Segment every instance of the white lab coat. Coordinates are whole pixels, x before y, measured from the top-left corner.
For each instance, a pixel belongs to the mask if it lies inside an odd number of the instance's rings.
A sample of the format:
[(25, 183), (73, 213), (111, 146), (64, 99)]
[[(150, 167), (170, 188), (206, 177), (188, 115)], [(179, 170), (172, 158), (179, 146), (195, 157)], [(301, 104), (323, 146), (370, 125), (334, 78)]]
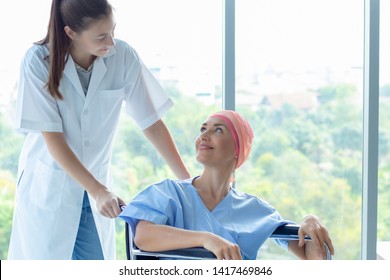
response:
[[(87, 96), (83, 92), (73, 59), (70, 55), (66, 64), (59, 89), (64, 96), (64, 100), (55, 100), (45, 89), (48, 73), (48, 47), (35, 45), (30, 48), (22, 61), (17, 109), (17, 129), (28, 134), (20, 155), (13, 225), (8, 255), (8, 259), (71, 259), (80, 219), (84, 189), (71, 178), (51, 157), (40, 131), (63, 132), (70, 147), (87, 169), (102, 183), (111, 189), (109, 168), (113, 141), (123, 101), (127, 111), (141, 129), (145, 129), (161, 118), (173, 103), (139, 58), (135, 51), (123, 41), (116, 40), (116, 44), (105, 57), (95, 59)], [(89, 197), (105, 259), (115, 259), (115, 238), (114, 219), (105, 218), (97, 212), (95, 201)]]

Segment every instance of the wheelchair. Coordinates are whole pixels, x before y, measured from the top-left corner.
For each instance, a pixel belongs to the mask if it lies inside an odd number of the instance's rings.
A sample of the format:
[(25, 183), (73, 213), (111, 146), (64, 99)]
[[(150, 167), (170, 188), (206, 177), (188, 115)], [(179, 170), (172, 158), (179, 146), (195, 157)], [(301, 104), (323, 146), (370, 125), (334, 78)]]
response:
[[(125, 234), (126, 252), (126, 256), (128, 260), (152, 260), (169, 259), (192, 260), (213, 260), (217, 259), (215, 255), (211, 252), (202, 247), (187, 248), (181, 249), (156, 252), (145, 251), (137, 248), (133, 241), (133, 236), (131, 231), (131, 227), (125, 221)], [(299, 225), (293, 224), (287, 224), (278, 227), (271, 235), (269, 238), (274, 239), (295, 240), (299, 240), (298, 233), (299, 229)], [(332, 257), (328, 246), (324, 244), (326, 251), (326, 259), (331, 261)], [(306, 235), (305, 239), (310, 241), (310, 237)]]

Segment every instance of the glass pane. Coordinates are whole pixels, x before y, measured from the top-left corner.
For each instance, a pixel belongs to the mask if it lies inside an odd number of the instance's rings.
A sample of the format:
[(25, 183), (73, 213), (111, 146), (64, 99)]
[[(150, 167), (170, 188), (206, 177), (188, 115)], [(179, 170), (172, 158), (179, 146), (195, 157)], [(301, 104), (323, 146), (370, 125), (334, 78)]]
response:
[[(194, 141), (199, 131), (200, 125), (210, 113), (215, 111), (221, 107), (222, 63), (222, 1), (196, 0), (192, 1), (170, 0), (137, 0), (127, 1), (111, 0), (116, 10), (116, 19), (117, 23), (116, 36), (126, 41), (135, 48), (145, 63), (153, 72), (173, 99), (176, 104), (167, 114), (164, 120), (170, 130), (187, 167), (192, 175), (198, 174), (201, 166), (195, 161)], [(122, 197), (129, 200), (140, 191), (152, 183), (167, 178), (174, 178), (173, 174), (139, 130), (127, 116), (123, 114), (116, 141), (112, 167), (115, 186)], [(123, 227), (123, 222), (117, 221), (117, 256), (120, 260), (125, 258)]]
[(0, 53), (4, 54), (0, 65), (0, 191), (1, 195), (0, 203), (1, 207), (0, 222), (0, 259), (7, 259), (8, 246), (11, 230), (14, 199), (14, 194), (16, 185), (17, 167), (20, 150), (24, 140), (24, 136), (15, 132), (14, 125), (19, 69), (21, 59), (27, 49), (36, 41), (42, 39), (46, 31), (51, 2), (50, 0), (35, 1), (25, 0), (19, 1), (2, 1), (2, 8), (3, 14), (0, 18), (0, 25), (4, 27), (0, 49)]
[[(171, 132), (191, 174), (197, 174), (201, 167), (195, 162), (194, 142), (199, 130), (201, 122), (211, 113), (221, 108), (222, 62), (222, 1), (196, 0), (192, 1), (170, 0), (130, 0), (126, 1), (112, 0), (111, 2), (116, 10), (115, 15), (117, 24), (115, 37), (128, 42), (137, 51), (141, 58), (157, 78), (175, 102), (175, 106), (168, 113), (164, 119)], [(0, 259), (6, 259), (11, 226), (19, 151), (23, 142), (23, 136), (16, 133), (12, 128), (15, 115), (16, 90), (18, 81), (19, 65), (22, 56), (32, 43), (43, 38), (46, 32), (51, 4), (51, 0), (21, 0), (19, 1), (5, 1), (2, 5), (2, 11), (6, 11), (0, 18), (1, 27), (12, 26), (12, 28), (4, 28), (2, 37), (5, 41), (0, 46), (0, 50), (4, 57), (0, 66), (0, 186), (2, 211), (0, 217)], [(112, 170), (116, 192), (127, 202), (140, 190), (154, 182), (173, 175), (140, 131), (124, 113), (118, 128), (112, 162)], [(117, 259), (125, 259), (125, 242), (122, 222), (117, 218)]]
[(378, 258), (383, 259), (381, 258), (390, 259), (390, 187), (390, 163), (389, 159), (390, 155), (390, 51), (390, 22), (389, 18), (390, 12), (390, 1), (381, 1), (380, 30), (380, 96), (379, 127), (379, 143), (378, 188), (378, 237), (377, 252)]
[[(362, 134), (363, 51), (364, 1), (311, 0), (243, 0), (236, 2), (237, 98), (237, 110), (248, 116), (255, 130), (255, 138), (250, 160), (237, 173), (238, 188), (256, 194), (276, 207), (284, 218), (300, 222), (305, 214), (314, 213), (320, 217), (330, 232), (336, 251), (335, 259), (360, 259), (361, 228)], [(258, 257), (264, 259), (289, 258), (289, 254), (275, 247), (273, 242), (268, 242)]]

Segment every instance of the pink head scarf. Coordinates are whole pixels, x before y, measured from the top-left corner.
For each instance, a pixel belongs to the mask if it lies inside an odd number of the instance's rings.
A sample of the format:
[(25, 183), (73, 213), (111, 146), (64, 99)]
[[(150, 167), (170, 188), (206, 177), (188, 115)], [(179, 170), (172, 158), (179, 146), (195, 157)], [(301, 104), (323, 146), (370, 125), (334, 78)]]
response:
[(252, 141), (254, 137), (252, 129), (247, 120), (243, 118), (240, 114), (234, 111), (228, 110), (223, 110), (213, 114), (208, 117), (211, 118), (215, 118), (222, 119), (227, 125), (232, 135), (235, 145), (236, 154), (237, 160), (236, 169), (240, 167), (244, 163), (247, 158), (249, 154), (251, 149)]

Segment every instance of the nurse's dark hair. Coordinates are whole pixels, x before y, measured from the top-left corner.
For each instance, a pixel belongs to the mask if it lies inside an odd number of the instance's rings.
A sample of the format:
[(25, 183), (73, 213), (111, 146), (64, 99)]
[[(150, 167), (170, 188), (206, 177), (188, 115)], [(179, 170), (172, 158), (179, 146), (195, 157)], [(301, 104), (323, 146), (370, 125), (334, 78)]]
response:
[(48, 80), (46, 86), (49, 92), (54, 98), (63, 99), (63, 96), (59, 90), (59, 86), (66, 62), (68, 58), (71, 44), (71, 40), (65, 32), (64, 27), (69, 26), (74, 32), (80, 32), (89, 28), (91, 23), (106, 18), (112, 14), (112, 7), (107, 0), (52, 0), (52, 3), (48, 28), (45, 38), (36, 43), (43, 45), (48, 43), (50, 52), (49, 57), (50, 64)]

